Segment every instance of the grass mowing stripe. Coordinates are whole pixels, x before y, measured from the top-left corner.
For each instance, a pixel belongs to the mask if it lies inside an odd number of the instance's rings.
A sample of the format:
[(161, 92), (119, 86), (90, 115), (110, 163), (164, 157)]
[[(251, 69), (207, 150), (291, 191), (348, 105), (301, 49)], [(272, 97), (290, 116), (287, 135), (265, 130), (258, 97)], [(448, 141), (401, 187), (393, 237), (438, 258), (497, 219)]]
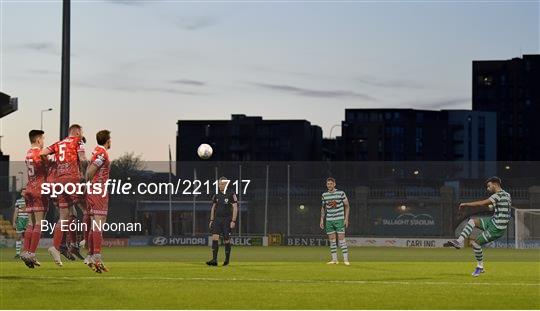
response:
[(423, 281), (419, 282), (409, 281), (379, 281), (357, 280), (306, 280), (284, 279), (245, 278), (221, 278), (199, 277), (132, 277), (110, 276), (78, 277), (67, 277), (31, 276), (24, 279), (55, 279), (78, 280), (149, 280), (188, 281), (204, 281), (237, 282), (257, 282), (280, 283), (327, 283), (350, 284), (367, 284), (410, 285), (476, 285), (499, 286), (535, 286), (540, 287), (540, 283), (511, 283), (477, 282), (437, 282)]

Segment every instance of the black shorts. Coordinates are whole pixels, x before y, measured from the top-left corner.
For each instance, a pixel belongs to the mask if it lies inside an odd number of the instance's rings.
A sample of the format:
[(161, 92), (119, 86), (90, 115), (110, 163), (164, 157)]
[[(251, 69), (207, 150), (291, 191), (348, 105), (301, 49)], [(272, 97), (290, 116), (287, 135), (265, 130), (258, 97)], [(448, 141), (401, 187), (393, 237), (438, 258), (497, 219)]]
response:
[(211, 230), (212, 234), (216, 234), (220, 235), (225, 239), (229, 239), (230, 235), (230, 226), (231, 220), (226, 218), (216, 218), (213, 222)]

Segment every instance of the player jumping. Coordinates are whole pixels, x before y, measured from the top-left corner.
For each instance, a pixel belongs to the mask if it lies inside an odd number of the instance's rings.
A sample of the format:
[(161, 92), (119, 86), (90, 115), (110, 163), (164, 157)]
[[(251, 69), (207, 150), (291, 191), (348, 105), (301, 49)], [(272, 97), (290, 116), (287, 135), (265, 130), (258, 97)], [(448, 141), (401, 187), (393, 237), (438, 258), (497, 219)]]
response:
[(24, 197), (25, 197), (25, 190), (24, 186), (21, 191), (21, 198), (17, 199), (15, 203), (15, 208), (14, 210), (12, 223), (15, 230), (17, 234), (17, 239), (15, 243), (16, 253), (14, 258), (19, 260), (20, 256), (24, 233), (28, 224), (28, 220), (29, 218), (28, 214), (26, 210), (26, 205)]
[[(70, 206), (69, 215), (69, 229), (64, 239), (63, 243), (60, 248), (64, 250), (63, 254), (68, 255), (70, 260), (80, 259), (84, 259), (80, 253), (80, 248), (77, 236), (76, 226), (71, 226), (78, 222), (78, 206), (84, 213), (86, 208), (86, 199), (85, 194), (80, 194), (77, 204)], [(81, 139), (86, 146), (86, 138), (83, 136)]]
[(47, 198), (41, 194), (41, 185), (46, 181), (47, 175), (46, 160), (41, 157), (40, 154), (44, 145), (44, 131), (40, 130), (31, 130), (29, 133), (29, 139), (32, 147), (27, 151), (25, 162), (27, 170), (28, 181), (26, 189), (25, 198), (28, 214), (29, 212), (29, 221), (24, 234), (24, 251), (21, 255), (21, 258), (28, 267), (41, 266), (35, 255), (41, 236), (41, 231), (40, 224), (43, 219), (48, 206)]
[(338, 190), (335, 188), (336, 184), (335, 179), (331, 177), (326, 179), (326, 184), (328, 191), (322, 194), (322, 203), (320, 223), (320, 228), (325, 230), (330, 242), (330, 248), (332, 260), (326, 264), (338, 264), (336, 238), (335, 236), (337, 232), (340, 247), (342, 251), (344, 264), (349, 266), (348, 249), (345, 238), (345, 230), (348, 226), (349, 210), (349, 203), (344, 191)]
[(477, 266), (471, 276), (477, 277), (484, 272), (482, 245), (498, 239), (504, 234), (511, 217), (511, 195), (501, 188), (501, 179), (497, 177), (491, 177), (486, 182), (488, 192), (492, 194), (489, 198), (484, 200), (460, 204), (459, 209), (470, 207), (481, 207), (488, 206), (493, 207), (494, 211), (492, 216), (488, 217), (469, 219), (465, 227), (456, 240), (449, 241), (443, 245), (446, 247), (454, 247), (458, 249), (464, 248), (464, 240), (470, 236), (475, 227), (483, 231), (471, 243), (473, 248), (474, 254), (477, 261)]
[(225, 246), (225, 260), (222, 265), (226, 267), (229, 263), (231, 250), (230, 231), (235, 228), (238, 208), (236, 194), (231, 192), (227, 193), (227, 188), (229, 181), (225, 177), (221, 177), (218, 182), (219, 192), (212, 197), (212, 206), (210, 214), (210, 221), (209, 226), (212, 233), (212, 260), (206, 262), (207, 265), (212, 266), (217, 266), (217, 260), (219, 245), (219, 236), (222, 235)]
[[(54, 182), (65, 185), (69, 184), (76, 185), (81, 181), (83, 175), (81, 173), (86, 159), (83, 140), (82, 142), (83, 131), (80, 125), (75, 124), (70, 126), (68, 130), (69, 136), (62, 140), (57, 142), (41, 151), (41, 156), (46, 156), (54, 153), (56, 166)], [(75, 205), (80, 199), (80, 194), (74, 194), (70, 195), (64, 192), (58, 195), (58, 199), (59, 219), (54, 229), (53, 238), (53, 245), (48, 250), (57, 265), (63, 266), (60, 256), (60, 249), (64, 234), (61, 226), (68, 224), (70, 210), (70, 206)]]
[(91, 182), (94, 190), (96, 184), (101, 185), (101, 190), (106, 192), (104, 196), (102, 192), (86, 193), (87, 202), (88, 214), (91, 218), (91, 230), (88, 234), (88, 242), (89, 256), (84, 260), (92, 270), (98, 273), (109, 271), (102, 261), (101, 250), (103, 238), (102, 234), (101, 227), (106, 221), (108, 209), (108, 193), (105, 188), (109, 177), (110, 169), (110, 163), (109, 156), (107, 151), (111, 148), (111, 140), (110, 131), (106, 130), (101, 130), (96, 135), (96, 139), (98, 144), (93, 151), (91, 161), (87, 171), (87, 180)]

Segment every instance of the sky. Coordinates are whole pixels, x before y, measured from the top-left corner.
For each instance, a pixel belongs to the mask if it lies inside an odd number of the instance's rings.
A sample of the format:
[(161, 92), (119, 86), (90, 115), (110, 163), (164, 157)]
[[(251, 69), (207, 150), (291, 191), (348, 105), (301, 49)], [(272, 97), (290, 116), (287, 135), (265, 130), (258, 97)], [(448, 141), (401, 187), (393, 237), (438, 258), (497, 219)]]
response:
[[(112, 159), (126, 152), (134, 152), (149, 161), (168, 160), (168, 144), (175, 151), (176, 121), (184, 119), (230, 119), (231, 114), (262, 116), (266, 119), (304, 119), (322, 127), (324, 136), (328, 137), (332, 126), (342, 122), (345, 108), (471, 109), (471, 69), (473, 60), (507, 59), (540, 52), (539, 1), (450, 1), (237, 2), (117, 1), (72, 1), (71, 110), (70, 122), (83, 125), (91, 149), (95, 144), (94, 134), (100, 129), (111, 129), (113, 138)], [(59, 135), (62, 2), (58, 1), (0, 1), (0, 90), (19, 99), (19, 110), (1, 120), (2, 151), (14, 161), (23, 159), (28, 146), (27, 134), (30, 129), (40, 128), (41, 109), (54, 108), (43, 115), (47, 144), (56, 141)], [(340, 135), (340, 129), (336, 127), (331, 136)]]

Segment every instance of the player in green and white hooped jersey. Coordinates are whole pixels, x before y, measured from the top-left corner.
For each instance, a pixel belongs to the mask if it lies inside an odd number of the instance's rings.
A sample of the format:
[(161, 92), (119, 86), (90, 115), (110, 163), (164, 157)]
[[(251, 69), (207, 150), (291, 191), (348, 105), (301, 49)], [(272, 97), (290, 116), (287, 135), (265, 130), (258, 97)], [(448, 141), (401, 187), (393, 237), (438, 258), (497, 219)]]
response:
[(471, 243), (473, 248), (474, 254), (477, 261), (477, 267), (472, 274), (475, 278), (484, 272), (482, 245), (498, 239), (504, 234), (511, 217), (511, 195), (501, 188), (501, 179), (497, 177), (492, 177), (486, 181), (488, 192), (492, 194), (489, 198), (484, 200), (466, 203), (461, 203), (459, 207), (460, 209), (468, 207), (481, 207), (488, 206), (493, 208), (494, 212), (491, 217), (477, 218), (469, 220), (457, 239), (448, 242), (443, 245), (446, 247), (454, 247), (458, 249), (463, 248), (465, 239), (469, 237), (475, 227), (483, 231)]
[(15, 209), (14, 209), (12, 222), (13, 226), (16, 231), (17, 235), (17, 239), (15, 243), (16, 253), (15, 258), (20, 258), (21, 248), (23, 239), (23, 235), (26, 229), (26, 227), (29, 221), (29, 216), (26, 210), (26, 205), (24, 197), (26, 188), (21, 189), (21, 197), (15, 201), (15, 205)]
[(320, 223), (320, 228), (325, 230), (328, 236), (330, 244), (330, 248), (332, 259), (328, 264), (338, 264), (337, 254), (336, 235), (337, 233), (340, 248), (341, 248), (345, 265), (349, 265), (348, 252), (348, 248), (345, 239), (345, 230), (348, 226), (349, 210), (349, 203), (347, 198), (345, 192), (336, 189), (336, 183), (334, 178), (329, 177), (326, 181), (326, 184), (328, 191), (322, 194), (322, 203)]

